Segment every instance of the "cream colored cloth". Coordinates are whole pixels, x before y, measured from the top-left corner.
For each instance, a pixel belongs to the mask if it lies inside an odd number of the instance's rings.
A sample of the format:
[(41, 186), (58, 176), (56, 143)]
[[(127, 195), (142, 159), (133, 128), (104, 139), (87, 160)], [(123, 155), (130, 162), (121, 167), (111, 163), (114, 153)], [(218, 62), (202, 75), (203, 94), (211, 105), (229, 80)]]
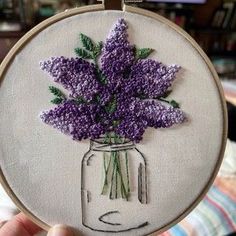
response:
[[(131, 201), (132, 208), (129, 219), (131, 224), (134, 216), (148, 219), (149, 225), (139, 230), (134, 230), (117, 235), (143, 235), (161, 228), (178, 217), (194, 202), (205, 187), (211, 177), (217, 163), (222, 141), (223, 125), (223, 119), (221, 101), (215, 82), (209, 69), (199, 54), (185, 38), (165, 24), (151, 18), (125, 12), (111, 11), (86, 13), (65, 19), (48, 27), (31, 40), (16, 56), (6, 73), (0, 89), (0, 131), (1, 135), (0, 146), (0, 164), (3, 172), (11, 188), (27, 209), (44, 222), (51, 225), (59, 222), (70, 225), (80, 230), (86, 235), (95, 235), (92, 231), (82, 226), (81, 221), (80, 181), (81, 159), (89, 147), (89, 141), (76, 142), (67, 136), (41, 122), (38, 116), (40, 112), (53, 107), (50, 103), (51, 95), (48, 90), (48, 86), (53, 84), (46, 74), (39, 69), (39, 61), (55, 56), (61, 56), (74, 57), (74, 49), (79, 43), (78, 36), (80, 32), (92, 37), (96, 41), (104, 41), (114, 23), (121, 17), (125, 18), (129, 26), (129, 41), (139, 47), (149, 47), (156, 50), (151, 57), (168, 65), (175, 63), (183, 68), (182, 72), (174, 85), (171, 97), (180, 102), (181, 106), (188, 116), (189, 122), (166, 130), (148, 129), (144, 136), (144, 140), (136, 146), (144, 153), (147, 160), (148, 176), (149, 202), (143, 209)], [(99, 168), (92, 178), (100, 184), (98, 175), (102, 172)], [(117, 207), (126, 208), (123, 200), (117, 200)], [(105, 211), (106, 207), (105, 201), (103, 206)], [(97, 232), (96, 235), (105, 235)]]

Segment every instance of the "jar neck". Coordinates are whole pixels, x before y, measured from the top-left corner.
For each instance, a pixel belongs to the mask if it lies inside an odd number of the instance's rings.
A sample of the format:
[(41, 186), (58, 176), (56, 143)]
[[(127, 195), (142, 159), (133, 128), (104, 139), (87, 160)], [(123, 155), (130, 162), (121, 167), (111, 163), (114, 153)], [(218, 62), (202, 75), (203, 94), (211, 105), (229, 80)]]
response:
[(134, 149), (136, 147), (134, 143), (132, 141), (128, 140), (124, 140), (122, 143), (118, 142), (115, 143), (111, 142), (105, 142), (104, 138), (103, 137), (95, 140), (91, 140), (90, 143), (90, 149), (96, 151), (104, 151), (108, 152), (117, 151), (122, 151), (130, 149)]

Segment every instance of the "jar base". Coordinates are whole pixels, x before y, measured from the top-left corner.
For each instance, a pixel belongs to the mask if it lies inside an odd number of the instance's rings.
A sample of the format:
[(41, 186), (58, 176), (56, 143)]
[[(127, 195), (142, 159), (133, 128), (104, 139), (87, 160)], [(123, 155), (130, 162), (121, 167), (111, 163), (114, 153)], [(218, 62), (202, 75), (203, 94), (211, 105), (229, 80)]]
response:
[(129, 227), (125, 229), (116, 229), (115, 230), (116, 226), (114, 226), (114, 230), (111, 230), (101, 229), (90, 226), (84, 222), (82, 222), (83, 226), (85, 226), (85, 227), (90, 229), (91, 230), (100, 232), (109, 233), (116, 233), (125, 232), (133, 230), (142, 228), (148, 225), (150, 223), (146, 222), (145, 222), (136, 226), (132, 227)]

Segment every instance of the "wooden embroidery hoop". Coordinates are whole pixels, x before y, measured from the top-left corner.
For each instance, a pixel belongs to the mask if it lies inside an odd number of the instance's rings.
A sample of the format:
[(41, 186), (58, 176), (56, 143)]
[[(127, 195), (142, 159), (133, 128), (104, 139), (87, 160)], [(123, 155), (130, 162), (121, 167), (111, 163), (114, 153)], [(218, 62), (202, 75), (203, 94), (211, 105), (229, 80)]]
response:
[[(186, 210), (178, 217), (168, 224), (163, 227), (154, 233), (159, 233), (163, 232), (176, 224), (184, 218), (188, 214), (193, 210), (202, 199), (209, 189), (213, 182), (216, 176), (222, 161), (224, 153), (226, 143), (227, 135), (227, 111), (222, 88), (220, 84), (218, 76), (214, 68), (209, 59), (197, 43), (182, 29), (168, 20), (163, 17), (149, 11), (125, 5), (123, 0), (115, 1), (107, 0), (103, 0), (101, 4), (72, 9), (56, 15), (48, 19), (41, 23), (31, 30), (24, 36), (17, 43), (8, 54), (2, 63), (0, 67), (0, 81), (2, 81), (4, 75), (11, 63), (17, 53), (35, 36), (50, 25), (54, 24), (56, 22), (71, 16), (87, 12), (99, 11), (113, 9), (126, 11), (126, 12), (139, 14), (143, 16), (147, 16), (157, 20), (167, 25), (176, 31), (186, 39), (197, 51), (206, 63), (208, 67), (211, 72), (221, 98), (221, 103), (223, 114), (223, 135), (219, 158), (212, 176), (201, 193), (200, 193), (198, 197), (187, 210)], [(0, 181), (6, 191), (13, 201), (21, 211), (25, 213), (30, 219), (42, 228), (49, 231), (49, 225), (42, 221), (30, 212), (23, 204), (18, 198), (10, 187), (6, 179), (3, 174), (2, 170), (0, 168)]]

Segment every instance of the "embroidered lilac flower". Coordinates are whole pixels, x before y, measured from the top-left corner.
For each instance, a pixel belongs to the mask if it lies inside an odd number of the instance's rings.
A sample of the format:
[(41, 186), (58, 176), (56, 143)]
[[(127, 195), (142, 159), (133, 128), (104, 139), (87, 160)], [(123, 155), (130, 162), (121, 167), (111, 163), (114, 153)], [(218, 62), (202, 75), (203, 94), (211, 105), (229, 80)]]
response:
[(99, 111), (99, 107), (95, 105), (90, 105), (78, 104), (75, 102), (70, 100), (61, 104), (55, 108), (51, 110), (43, 112), (40, 116), (43, 122), (52, 126), (53, 127), (58, 129), (65, 134), (71, 135), (75, 140), (80, 140), (88, 138), (97, 138), (106, 132), (103, 127), (96, 119), (96, 115)]
[(134, 52), (134, 46), (130, 45), (128, 41), (128, 37), (127, 30), (128, 26), (124, 19), (119, 19), (117, 23), (112, 30), (109, 35), (106, 41), (101, 54), (101, 68), (104, 75), (106, 76), (109, 88), (113, 91), (117, 89), (121, 84), (125, 73), (127, 69), (131, 66), (134, 61), (135, 57)]
[[(173, 125), (182, 123), (186, 120), (186, 116), (175, 101), (169, 101), (164, 98), (176, 78), (177, 73), (180, 69), (180, 66), (174, 65), (167, 66), (159, 62), (152, 59), (146, 59), (151, 52), (150, 48), (139, 49), (135, 48), (128, 42), (127, 25), (124, 19), (119, 19), (107, 38), (103, 48), (101, 48), (102, 43), (96, 44), (88, 37), (82, 34), (82, 43), (84, 48), (77, 48), (76, 51), (81, 58), (75, 58), (55, 57), (41, 63), (41, 68), (51, 76), (55, 82), (60, 83), (63, 87), (69, 91), (69, 98), (67, 98), (56, 88), (51, 90), (56, 97), (53, 101), (59, 105), (55, 108), (49, 111), (43, 112), (40, 116), (43, 122), (50, 125), (64, 133), (70, 135), (76, 140), (91, 138), (95, 139), (107, 133), (113, 133), (136, 142), (140, 141), (147, 127), (162, 128), (167, 128)], [(94, 60), (94, 64), (85, 60), (83, 59)], [(169, 104), (164, 106), (164, 102)]]
[(100, 87), (95, 74), (95, 68), (94, 64), (92, 64), (80, 58), (66, 58), (62, 56), (60, 57), (53, 57), (46, 61), (40, 63), (41, 69), (49, 73), (55, 82), (59, 83), (66, 89), (70, 90), (70, 96), (74, 98), (82, 97), (88, 101), (91, 101), (94, 97), (94, 95), (98, 93)]
[(124, 114), (119, 117), (121, 121), (117, 127), (115, 128), (115, 132), (123, 137), (127, 138), (136, 142), (140, 141), (144, 132), (147, 127), (162, 128), (166, 128), (170, 127), (175, 124), (179, 124), (185, 122), (186, 118), (184, 114), (180, 109), (176, 109), (171, 106), (165, 106), (160, 102), (149, 100), (145, 100), (135, 99), (131, 102), (125, 103), (126, 106), (124, 106), (119, 110), (119, 114)]
[(142, 101), (137, 99), (137, 100), (130, 104), (130, 106), (129, 110), (131, 110), (133, 115), (139, 118), (141, 117), (142, 119), (147, 121), (147, 125), (150, 127), (159, 128), (166, 128), (170, 127), (175, 124), (178, 124), (184, 122), (186, 118), (185, 117), (184, 112), (177, 108), (173, 108), (172, 106), (164, 106), (162, 103), (158, 102), (152, 100), (151, 102), (150, 100)]
[(99, 97), (99, 101), (102, 106), (106, 105), (111, 99), (112, 97), (112, 95), (106, 86), (105, 86), (100, 90)]
[(144, 60), (140, 60), (135, 64), (131, 68), (130, 78), (124, 81), (123, 88), (125, 92), (130, 93), (134, 95), (145, 95), (146, 98), (156, 98), (160, 97), (165, 94), (167, 90), (172, 84), (172, 83), (176, 77), (176, 73), (180, 70), (180, 66), (176, 65), (166, 66), (159, 62), (149, 59)]
[(131, 115), (127, 115), (115, 129), (115, 132), (119, 135), (130, 140), (132, 140), (136, 142), (140, 142), (144, 133), (146, 128), (147, 128), (147, 123), (144, 119), (140, 119), (136, 117)]

